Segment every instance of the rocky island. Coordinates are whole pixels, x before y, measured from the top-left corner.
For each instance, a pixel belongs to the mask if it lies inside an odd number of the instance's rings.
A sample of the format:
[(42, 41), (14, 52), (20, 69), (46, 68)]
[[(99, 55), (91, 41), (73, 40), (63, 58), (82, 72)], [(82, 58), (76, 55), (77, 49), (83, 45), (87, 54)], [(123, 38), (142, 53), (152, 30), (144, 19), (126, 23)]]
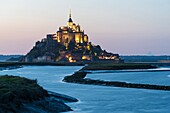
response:
[(67, 26), (63, 26), (59, 27), (59, 29), (56, 33), (48, 34), (47, 34), (46, 38), (42, 39), (41, 41), (37, 41), (35, 45), (30, 51), (30, 52), (25, 55), (21, 60), (23, 62), (86, 62), (84, 63), (93, 62), (110, 62), (117, 63), (122, 62), (124, 61), (120, 59), (119, 54), (115, 54), (107, 52), (107, 51), (102, 49), (99, 45), (95, 45), (90, 42), (89, 39), (88, 35), (86, 34), (79, 24), (75, 24), (73, 21), (70, 12), (68, 22), (67, 21)]

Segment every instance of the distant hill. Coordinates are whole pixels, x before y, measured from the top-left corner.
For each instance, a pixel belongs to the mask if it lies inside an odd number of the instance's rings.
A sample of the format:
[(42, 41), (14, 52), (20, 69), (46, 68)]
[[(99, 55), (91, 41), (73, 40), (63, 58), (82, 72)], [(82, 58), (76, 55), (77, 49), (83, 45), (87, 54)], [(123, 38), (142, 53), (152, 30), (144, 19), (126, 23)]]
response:
[(16, 59), (23, 56), (24, 55), (0, 55), (0, 60), (1, 62), (6, 61), (10, 59)]
[(119, 56), (126, 62), (169, 62), (170, 60), (170, 56), (162, 55), (164, 56), (139, 56), (135, 55), (137, 56)]

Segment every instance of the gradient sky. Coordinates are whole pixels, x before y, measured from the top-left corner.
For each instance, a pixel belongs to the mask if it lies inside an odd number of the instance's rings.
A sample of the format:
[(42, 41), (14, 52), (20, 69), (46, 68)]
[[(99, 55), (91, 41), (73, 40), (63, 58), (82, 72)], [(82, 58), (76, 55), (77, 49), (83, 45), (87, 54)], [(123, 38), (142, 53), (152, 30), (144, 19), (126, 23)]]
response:
[(26, 54), (33, 46), (36, 41), (40, 40), (45, 37), (47, 33), (54, 33), (58, 30), (59, 26), (66, 25), (68, 18), (69, 9), (71, 8), (73, 21), (80, 24), (85, 31), (89, 36), (90, 40), (92, 43), (101, 45), (102, 48), (110, 52), (117, 53), (122, 55), (133, 54), (152, 54), (156, 55), (165, 54), (170, 54), (170, 0), (0, 0), (0, 54)]

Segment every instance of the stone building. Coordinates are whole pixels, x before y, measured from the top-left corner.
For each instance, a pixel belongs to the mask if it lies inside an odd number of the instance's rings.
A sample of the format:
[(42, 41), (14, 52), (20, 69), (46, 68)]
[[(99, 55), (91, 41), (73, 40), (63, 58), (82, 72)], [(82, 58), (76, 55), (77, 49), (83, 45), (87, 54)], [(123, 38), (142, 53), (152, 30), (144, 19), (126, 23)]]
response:
[(71, 13), (69, 14), (69, 18), (66, 26), (59, 27), (58, 31), (56, 33), (52, 34), (47, 34), (46, 38), (45, 38), (40, 41), (36, 42), (35, 46), (32, 48), (30, 52), (26, 54), (23, 60), (25, 62), (116, 62), (114, 63), (122, 62), (122, 61), (119, 56), (119, 54), (108, 53), (107, 51), (100, 49), (102, 48), (98, 45), (95, 45), (90, 42), (87, 34), (85, 34), (84, 30), (82, 30), (80, 25), (73, 22), (71, 15)]
[(87, 46), (89, 45), (89, 42), (87, 34), (84, 33), (84, 30), (82, 30), (80, 25), (78, 23), (78, 25), (73, 22), (71, 15), (71, 12), (69, 15), (68, 23), (67, 21), (67, 26), (65, 26), (59, 27), (59, 30), (54, 34), (48, 34), (48, 36), (50, 36), (59, 43), (63, 44), (66, 48), (67, 50), (69, 45), (71, 43), (75, 43), (76, 45)]

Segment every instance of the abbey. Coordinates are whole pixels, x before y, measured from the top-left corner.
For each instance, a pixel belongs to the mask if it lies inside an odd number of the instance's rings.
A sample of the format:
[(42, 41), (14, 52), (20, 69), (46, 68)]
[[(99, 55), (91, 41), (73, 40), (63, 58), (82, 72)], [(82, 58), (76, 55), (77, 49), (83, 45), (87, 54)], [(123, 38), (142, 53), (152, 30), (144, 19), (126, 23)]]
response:
[(99, 45), (95, 45), (90, 42), (87, 34), (85, 34), (84, 30), (82, 30), (80, 25), (74, 23), (71, 16), (71, 12), (70, 12), (68, 21), (66, 26), (61, 26), (57, 32), (52, 34), (47, 34), (47, 37), (41, 40), (42, 41), (37, 41), (35, 45), (31, 50), (31, 51), (26, 54), (22, 60), (24, 62), (113, 62), (117, 63), (122, 62), (122, 61), (119, 56), (119, 54), (108, 53), (106, 50), (102, 50), (102, 49)]
[(90, 45), (88, 41), (88, 37), (87, 34), (84, 33), (84, 30), (81, 29), (80, 25), (75, 25), (77, 24), (73, 23), (73, 21), (71, 17), (71, 13), (70, 11), (69, 18), (67, 24), (67, 26), (65, 26), (59, 27), (59, 30), (54, 34), (48, 35), (46, 36), (51, 37), (59, 43), (63, 44), (66, 48), (67, 50), (70, 43), (74, 43), (81, 46), (86, 46), (88, 49), (88, 45)]

